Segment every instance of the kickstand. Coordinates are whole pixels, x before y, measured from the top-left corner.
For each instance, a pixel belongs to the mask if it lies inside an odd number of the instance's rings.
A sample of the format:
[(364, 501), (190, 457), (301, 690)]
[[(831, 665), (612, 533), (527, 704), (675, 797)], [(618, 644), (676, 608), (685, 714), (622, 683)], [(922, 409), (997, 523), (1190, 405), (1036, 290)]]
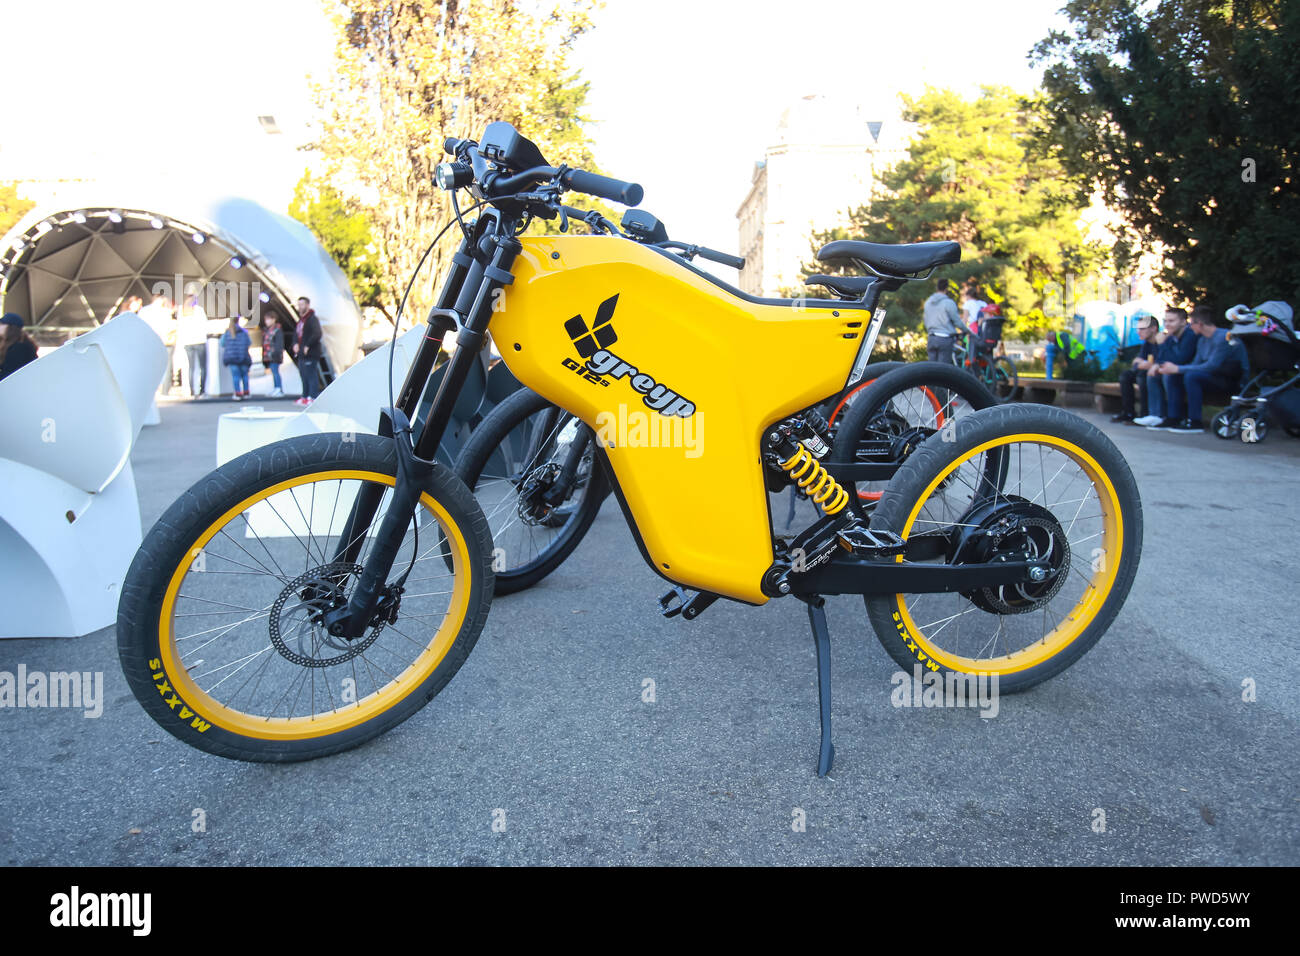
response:
[(831, 714), (831, 685), (829, 636), (823, 598), (814, 594), (807, 599), (809, 617), (815, 644), (818, 674), (821, 736), (817, 775), (824, 777), (830, 772), (834, 757), (834, 747), (832, 741)]

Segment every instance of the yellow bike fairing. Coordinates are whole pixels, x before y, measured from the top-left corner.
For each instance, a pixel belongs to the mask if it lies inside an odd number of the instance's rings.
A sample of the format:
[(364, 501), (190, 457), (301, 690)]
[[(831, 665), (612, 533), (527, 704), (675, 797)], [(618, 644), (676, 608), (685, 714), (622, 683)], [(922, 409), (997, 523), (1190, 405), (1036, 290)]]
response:
[(677, 260), (626, 239), (595, 236), (527, 237), (491, 322), (491, 335), (512, 372), (523, 384), (596, 429), (649, 556), (663, 575), (683, 585), (758, 604), (767, 602), (759, 581), (774, 559), (760, 447), (765, 427), (832, 395), (844, 385), (871, 317), (864, 308), (817, 301), (804, 307), (748, 301), (706, 280)]

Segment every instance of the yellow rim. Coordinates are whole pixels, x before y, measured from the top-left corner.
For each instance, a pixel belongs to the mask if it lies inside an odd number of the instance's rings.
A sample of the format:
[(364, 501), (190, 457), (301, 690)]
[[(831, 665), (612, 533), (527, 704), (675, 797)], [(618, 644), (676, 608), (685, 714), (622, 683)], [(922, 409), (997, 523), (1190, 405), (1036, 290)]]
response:
[[(464, 622), (469, 604), (469, 548), (461, 530), (441, 504), (424, 492), (419, 501), (436, 518), (451, 547), (453, 563), (453, 586), (448, 611), (440, 627), (414, 661), (379, 690), (333, 710), (307, 716), (291, 717), (269, 717), (253, 715), (229, 708), (199, 688), (179, 659), (171, 622), (178, 594), (195, 558), (229, 521), (255, 504), (278, 493), (313, 482), (352, 479), (395, 486), (394, 476), (358, 470), (342, 470), (314, 473), (286, 480), (249, 496), (213, 522), (191, 546), (173, 574), (160, 608), (159, 638), (162, 672), (183, 703), (171, 706), (178, 718), (202, 730), (205, 722), (243, 736), (269, 740), (311, 739), (347, 730), (393, 708), (420, 686), (445, 658)], [(166, 701), (169, 692), (159, 689)]]
[(936, 646), (922, 634), (908, 610), (905, 593), (894, 595), (893, 623), (919, 663), (933, 670), (932, 662), (954, 671), (1007, 674), (1029, 669), (1057, 655), (1078, 638), (1100, 611), (1115, 581), (1123, 548), (1123, 521), (1118, 497), (1108, 475), (1089, 454), (1072, 443), (1057, 436), (1042, 434), (1020, 434), (989, 440), (948, 464), (928, 486), (912, 508), (901, 532), (904, 539), (909, 536), (920, 512), (935, 490), (961, 465), (991, 448), (1020, 443), (1042, 444), (1057, 448), (1080, 466), (1096, 492), (1100, 506), (1103, 531), (1102, 552), (1109, 559), (1093, 564), (1093, 573), (1080, 599), (1058, 625), (1039, 640), (1020, 650), (999, 657), (973, 658), (955, 654)]

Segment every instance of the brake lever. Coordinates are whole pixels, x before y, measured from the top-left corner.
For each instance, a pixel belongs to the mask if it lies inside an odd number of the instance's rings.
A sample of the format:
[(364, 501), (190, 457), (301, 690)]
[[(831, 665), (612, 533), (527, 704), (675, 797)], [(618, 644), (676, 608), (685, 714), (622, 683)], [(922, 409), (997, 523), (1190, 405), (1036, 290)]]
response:
[(623, 234), (614, 223), (595, 210), (589, 210), (582, 220), (596, 233), (612, 236)]

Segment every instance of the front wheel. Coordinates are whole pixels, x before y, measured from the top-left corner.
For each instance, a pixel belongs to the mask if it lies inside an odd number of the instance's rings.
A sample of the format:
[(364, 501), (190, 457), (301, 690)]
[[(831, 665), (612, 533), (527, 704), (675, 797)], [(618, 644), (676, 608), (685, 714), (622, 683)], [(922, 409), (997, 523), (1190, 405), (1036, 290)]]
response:
[(891, 656), (909, 672), (915, 667), (941, 673), (998, 675), (1001, 693), (1024, 690), (1066, 669), (1092, 647), (1115, 619), (1133, 583), (1142, 545), (1142, 510), (1135, 481), (1124, 458), (1104, 434), (1084, 420), (1061, 409), (1032, 405), (1001, 405), (958, 418), (950, 436), (933, 436), (901, 466), (872, 515), (871, 527), (893, 531), (906, 538), (923, 533), (947, 537), (945, 564), (982, 563), (1033, 558), (1045, 560), (1050, 568), (1043, 580), (956, 593), (897, 594), (865, 599), (873, 629)]
[[(118, 613), (118, 648), (128, 685), (150, 716), (170, 733), (197, 748), (221, 756), (254, 761), (300, 761), (346, 750), (383, 733), (415, 713), (447, 684), (465, 660), (482, 630), (493, 594), (488, 525), (471, 495), (448, 469), (436, 465), (407, 527), (387, 584), (388, 613), (376, 614), (363, 633), (351, 639), (331, 633), (322, 618), (348, 601), (372, 547), (395, 486), (398, 465), (393, 440), (365, 434), (329, 433), (290, 439), (255, 449), (208, 474), (173, 504), (146, 537), (126, 576)], [(375, 515), (365, 533), (348, 518), (358, 498), (375, 502)], [(358, 547), (340, 549), (345, 534)]]

